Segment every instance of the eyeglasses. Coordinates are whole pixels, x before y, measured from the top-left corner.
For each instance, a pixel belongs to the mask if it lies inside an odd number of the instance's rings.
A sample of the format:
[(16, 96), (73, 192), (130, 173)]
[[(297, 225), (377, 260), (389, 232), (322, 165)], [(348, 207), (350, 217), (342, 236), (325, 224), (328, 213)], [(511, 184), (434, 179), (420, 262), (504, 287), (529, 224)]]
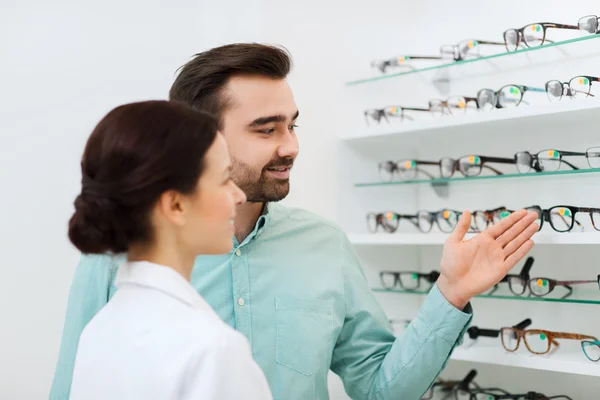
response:
[[(477, 98), (473, 97), (459, 96), (448, 97), (448, 100), (433, 99), (429, 101), (429, 107), (431, 112), (434, 117), (440, 117), (438, 116), (466, 113), (469, 109), (473, 110), (479, 108), (477, 101)], [(470, 104), (476, 107), (469, 107)]]
[(436, 282), (440, 275), (439, 271), (432, 271), (429, 273), (409, 272), (380, 271), (380, 278), (383, 288), (388, 289), (394, 289), (395, 287), (399, 287), (405, 290), (418, 290), (421, 286), (421, 281), (424, 280), (429, 283), (432, 284)]
[(524, 102), (523, 99), (525, 92), (533, 92), (544, 93), (545, 89), (528, 86), (510, 84), (504, 86), (497, 91), (490, 89), (481, 89), (476, 96), (479, 107), (481, 110), (488, 111), (494, 108), (510, 108), (515, 107)]
[(592, 336), (572, 333), (556, 332), (544, 330), (533, 329), (529, 330), (525, 330), (513, 328), (501, 328), (501, 339), (503, 347), (510, 352), (516, 351), (519, 347), (521, 340), (523, 340), (527, 349), (532, 353), (540, 355), (549, 353), (553, 345), (558, 348), (559, 344), (555, 339), (562, 339), (583, 340), (590, 339), (594, 341), (599, 340)]
[[(527, 211), (535, 211), (538, 215), (537, 222), (541, 231), (544, 221), (548, 221), (551, 227), (557, 232), (570, 232), (576, 224), (583, 230), (583, 225), (574, 217), (578, 213), (586, 213), (589, 215), (592, 225), (595, 230), (600, 230), (600, 208), (588, 208), (563, 205), (558, 205), (548, 209), (543, 209), (539, 206), (534, 206), (526, 207)], [(595, 225), (597, 221), (599, 225)]]
[(600, 82), (600, 78), (591, 76), (581, 76), (577, 76), (573, 78), (568, 82), (562, 82), (558, 80), (551, 80), (545, 83), (545, 90), (550, 101), (553, 102), (560, 101), (563, 96), (578, 99), (590, 97), (595, 97), (591, 94), (592, 82)]
[[(587, 153), (566, 151), (561, 150), (547, 149), (534, 154), (532, 154), (527, 151), (516, 153), (514, 157), (517, 170), (521, 173), (530, 173), (533, 169), (537, 172), (558, 171), (563, 163), (565, 164), (574, 170), (580, 169), (563, 158), (566, 156), (587, 156)], [(592, 158), (600, 164), (600, 153), (597, 156)], [(600, 147), (596, 149), (600, 151)]]
[(551, 40), (546, 39), (547, 30), (550, 28), (557, 29), (561, 29), (580, 30), (579, 26), (560, 24), (546, 22), (542, 23), (537, 23), (529, 24), (519, 29), (512, 29), (506, 30), (503, 34), (505, 46), (507, 51), (512, 51), (517, 50), (521, 43), (528, 47), (535, 47), (543, 45), (546, 41), (552, 43)]
[(399, 226), (400, 219), (406, 219), (413, 223), (414, 225), (418, 227), (416, 215), (406, 215), (400, 214), (393, 212), (389, 211), (382, 213), (368, 213), (366, 218), (367, 220), (367, 226), (370, 232), (375, 233), (377, 232), (380, 226), (384, 231), (391, 233), (395, 233)]
[(581, 342), (581, 346), (584, 353), (589, 360), (593, 362), (596, 362), (600, 360), (600, 341), (589, 341), (585, 340)]
[(510, 158), (492, 157), (477, 155), (467, 155), (455, 160), (448, 158), (444, 158), (440, 160), (440, 170), (442, 178), (451, 178), (458, 169), (465, 177), (471, 177), (480, 175), (484, 167), (498, 175), (502, 175), (502, 172), (486, 164), (494, 163), (505, 164), (515, 164), (515, 160)]
[(424, 108), (407, 107), (397, 106), (386, 106), (386, 107), (379, 109), (374, 108), (365, 110), (364, 115), (366, 124), (369, 126), (369, 120), (371, 119), (379, 124), (383, 118), (384, 120), (389, 123), (388, 117), (400, 118), (401, 122), (405, 119), (412, 120), (414, 119), (410, 116), (405, 114), (405, 111), (415, 111), (428, 112), (431, 110)]
[(440, 60), (443, 58), (439, 56), (424, 56), (406, 55), (384, 60), (378, 60), (371, 62), (371, 66), (378, 69), (381, 73), (385, 73), (388, 68), (400, 68), (405, 67), (409, 69), (415, 69), (412, 65), (406, 63), (407, 61), (414, 60)]
[(480, 57), (479, 48), (480, 50), (480, 45), (504, 45), (504, 42), (499, 42), (471, 39), (469, 39), (460, 41), (458, 44), (452, 45), (443, 45), (440, 49), (441, 58), (446, 59), (452, 59), (455, 61), (460, 61), (471, 58), (476, 58)]
[(455, 398), (458, 400), (560, 400), (572, 400), (569, 396), (561, 395), (553, 396), (549, 397), (541, 393), (531, 391), (523, 394), (511, 394), (502, 389), (494, 388), (490, 389), (480, 389), (460, 390)]
[(454, 229), (462, 212), (446, 209), (435, 212), (431, 212), (422, 210), (417, 213), (417, 225), (421, 232), (426, 233), (430, 232), (435, 222), (440, 230), (445, 233), (451, 233)]
[(583, 31), (587, 32), (591, 34), (595, 34), (600, 33), (599, 26), (600, 18), (595, 15), (589, 15), (579, 19), (578, 24), (579, 29)]
[[(505, 275), (499, 283), (508, 283), (509, 289), (514, 295), (518, 296), (522, 296), (525, 292), (528, 286), (528, 282), (530, 279), (530, 271), (534, 263), (534, 257), (528, 257), (525, 262), (519, 274), (509, 274)], [(491, 295), (496, 292), (499, 288), (499, 284), (495, 284), (493, 288), (487, 295)]]
[(490, 226), (498, 222), (502, 217), (502, 212), (506, 212), (507, 208), (503, 206), (495, 209), (489, 210), (479, 210), (473, 211), (472, 216), (472, 229), (476, 232), (482, 232)]
[(528, 281), (528, 286), (532, 295), (538, 297), (542, 297), (546, 296), (552, 292), (557, 286), (563, 286), (568, 292), (561, 298), (568, 298), (572, 294), (573, 290), (571, 285), (597, 283), (600, 290), (600, 276), (599, 274), (595, 280), (581, 280), (563, 281), (559, 281), (547, 278), (533, 278)]
[[(467, 374), (463, 380), (459, 381), (445, 381), (449, 383), (451, 382), (455, 384), (451, 386), (450, 384), (442, 386), (442, 391), (449, 393), (443, 398), (449, 398), (447, 397), (453, 394), (455, 397), (457, 392), (462, 389), (467, 390), (476, 390), (480, 387), (473, 381), (477, 374), (477, 371), (473, 369)], [(428, 400), (432, 398), (435, 384), (421, 397), (421, 400)]]
[[(480, 337), (484, 337), (497, 338), (500, 336), (500, 329), (482, 329), (476, 326), (472, 326), (466, 331), (470, 339), (475, 340)], [(532, 323), (531, 319), (528, 318), (513, 326), (513, 328), (520, 329), (524, 329), (531, 325)]]
[(439, 166), (439, 161), (437, 162), (420, 160), (405, 160), (397, 162), (389, 161), (384, 161), (378, 164), (379, 175), (382, 181), (392, 181), (395, 175), (399, 176), (401, 180), (408, 180), (416, 178), (417, 174), (420, 173), (427, 175), (430, 179), (434, 179), (434, 176), (428, 172), (421, 169), (418, 167), (421, 165)]

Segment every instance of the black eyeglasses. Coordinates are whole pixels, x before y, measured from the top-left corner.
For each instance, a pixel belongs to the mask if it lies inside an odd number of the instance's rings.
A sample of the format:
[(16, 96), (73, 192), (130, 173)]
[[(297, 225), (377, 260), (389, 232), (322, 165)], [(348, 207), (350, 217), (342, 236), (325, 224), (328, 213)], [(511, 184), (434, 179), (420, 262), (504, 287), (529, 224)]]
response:
[(395, 287), (399, 287), (405, 290), (418, 290), (421, 286), (421, 281), (423, 280), (431, 284), (436, 282), (440, 275), (439, 271), (431, 271), (430, 273), (410, 272), (380, 271), (380, 278), (383, 288), (388, 289), (394, 289)]
[(432, 212), (421, 210), (417, 213), (417, 227), (424, 233), (430, 233), (434, 223), (436, 223), (441, 231), (445, 233), (451, 233), (454, 229), (462, 212), (448, 209), (443, 209), (436, 212)]
[(550, 396), (549, 397), (541, 393), (531, 391), (523, 394), (511, 394), (502, 389), (496, 388), (490, 388), (488, 389), (468, 389), (466, 390), (462, 389), (456, 393), (455, 399), (458, 400), (560, 400), (572, 400), (571, 398), (565, 395)]
[(367, 226), (370, 232), (376, 233), (380, 227), (385, 231), (390, 233), (394, 233), (398, 229), (399, 225), (401, 219), (405, 219), (409, 220), (409, 221), (418, 228), (417, 215), (408, 215), (400, 214), (393, 212), (390, 211), (382, 213), (368, 213), (366, 217), (367, 221)]
[(600, 231), (600, 208), (593, 208), (579, 207), (564, 205), (558, 205), (548, 209), (543, 209), (539, 206), (534, 206), (526, 207), (527, 211), (535, 211), (538, 215), (537, 222), (541, 231), (544, 221), (547, 221), (556, 232), (568, 232), (572, 230), (576, 224), (583, 230), (583, 226), (575, 217), (577, 213), (588, 214), (595, 230)]
[(492, 157), (477, 155), (467, 155), (455, 160), (448, 158), (444, 158), (440, 160), (440, 166), (441, 176), (444, 178), (451, 178), (458, 169), (465, 177), (471, 177), (480, 175), (484, 167), (498, 175), (502, 175), (502, 172), (488, 165), (489, 163), (510, 164), (515, 164), (515, 160), (510, 158)]
[(501, 46), (505, 43), (499, 42), (473, 39), (461, 40), (458, 44), (450, 45), (445, 45), (441, 46), (440, 51), (441, 57), (444, 59), (452, 59), (455, 61), (461, 61), (467, 59), (480, 57), (480, 53), (479, 50), (481, 45), (497, 45)]
[(558, 80), (551, 80), (545, 83), (545, 90), (548, 96), (549, 100), (553, 102), (561, 100), (563, 96), (578, 99), (590, 97), (595, 97), (591, 93), (592, 83), (596, 82), (600, 82), (600, 78), (592, 76), (579, 75), (566, 82), (562, 82)]
[(502, 212), (504, 212), (508, 209), (504, 206), (502, 206), (497, 208), (489, 210), (476, 210), (472, 212), (472, 224), (471, 229), (475, 232), (482, 232), (490, 226), (500, 221), (502, 217)]
[[(459, 381), (441, 381), (447, 384), (436, 385), (439, 388), (441, 385), (442, 391), (446, 393), (445, 398), (452, 395), (456, 393), (459, 389), (464, 388), (467, 390), (475, 390), (479, 388), (479, 385), (473, 381), (477, 374), (477, 371), (473, 369), (465, 376), (465, 378)], [(435, 382), (430, 388), (421, 398), (421, 400), (428, 400), (432, 399), (434, 389), (436, 386)]]
[(476, 98), (480, 109), (486, 111), (496, 108), (510, 108), (518, 106), (522, 102), (526, 103), (523, 99), (525, 92), (531, 92), (544, 93), (546, 89), (536, 87), (520, 85), (510, 84), (504, 86), (496, 91), (489, 89), (482, 89), (478, 91)]
[(530, 271), (534, 263), (534, 257), (528, 257), (525, 262), (519, 274), (509, 274), (505, 275), (499, 283), (492, 288), (488, 295), (493, 295), (499, 288), (500, 283), (507, 283), (510, 291), (517, 296), (522, 296), (525, 292), (528, 286), (528, 282), (530, 279)]
[(427, 108), (406, 107), (400, 106), (386, 106), (386, 107), (379, 109), (374, 108), (365, 110), (364, 112), (365, 122), (369, 125), (370, 118), (379, 124), (382, 119), (389, 123), (388, 117), (399, 118), (401, 122), (405, 119), (412, 120), (414, 119), (409, 115), (405, 115), (405, 111), (416, 111), (427, 112), (431, 111)]
[[(579, 168), (564, 159), (564, 157), (577, 156), (585, 156), (587, 159), (587, 152), (575, 152), (551, 149), (547, 149), (534, 154), (532, 154), (527, 151), (515, 153), (514, 159), (517, 169), (520, 173), (529, 173), (533, 171), (539, 172), (558, 171), (563, 163), (574, 170), (578, 170)], [(592, 156), (594, 162), (600, 163), (600, 154), (598, 156)], [(597, 148), (598, 151), (600, 152), (600, 148)]]
[(580, 30), (579, 26), (546, 22), (529, 24), (519, 29), (512, 29), (506, 30), (503, 34), (505, 46), (507, 51), (516, 51), (522, 43), (527, 47), (535, 47), (540, 46), (547, 42), (552, 43), (552, 41), (546, 38), (548, 29), (559, 29)]

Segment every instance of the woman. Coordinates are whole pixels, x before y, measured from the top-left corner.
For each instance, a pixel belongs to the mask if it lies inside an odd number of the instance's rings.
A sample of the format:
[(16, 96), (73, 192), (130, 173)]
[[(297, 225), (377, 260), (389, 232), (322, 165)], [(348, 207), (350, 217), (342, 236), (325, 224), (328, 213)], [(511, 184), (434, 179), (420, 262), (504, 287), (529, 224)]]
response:
[(119, 268), (116, 278), (118, 290), (110, 302), (92, 319), (81, 335), (75, 365), (70, 399), (219, 399), (271, 399), (266, 379), (252, 358), (249, 345), (245, 337), (222, 322), (189, 282), (195, 258), (200, 254), (221, 254), (231, 251), (235, 205), (245, 202), (245, 196), (230, 178), (230, 160), (224, 139), (217, 131), (217, 122), (210, 116), (181, 104), (163, 101), (151, 101), (125, 105), (112, 110), (96, 127), (88, 140), (81, 164), (83, 177), (81, 194), (75, 199), (75, 212), (69, 223), (69, 239), (82, 253), (127, 253), (128, 261)]

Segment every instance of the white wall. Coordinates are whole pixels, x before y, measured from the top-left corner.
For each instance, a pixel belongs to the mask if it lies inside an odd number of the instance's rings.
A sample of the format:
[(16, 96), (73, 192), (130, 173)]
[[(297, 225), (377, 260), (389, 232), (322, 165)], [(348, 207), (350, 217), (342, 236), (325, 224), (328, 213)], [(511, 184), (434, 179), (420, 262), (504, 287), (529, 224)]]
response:
[(74, 198), (79, 189), (79, 162), (85, 141), (100, 118), (114, 106), (130, 101), (166, 98), (177, 68), (196, 53), (214, 46), (236, 41), (262, 41), (263, 15), (261, 2), (232, 1), (220, 2), (134, 0), (124, 1), (80, 2), (42, 1), (0, 2), (0, 181), (2, 185), (0, 200), (0, 247), (2, 251), (2, 277), (0, 284), (0, 399), (47, 399), (57, 357), (69, 287), (78, 259), (78, 254), (67, 240), (66, 229)]

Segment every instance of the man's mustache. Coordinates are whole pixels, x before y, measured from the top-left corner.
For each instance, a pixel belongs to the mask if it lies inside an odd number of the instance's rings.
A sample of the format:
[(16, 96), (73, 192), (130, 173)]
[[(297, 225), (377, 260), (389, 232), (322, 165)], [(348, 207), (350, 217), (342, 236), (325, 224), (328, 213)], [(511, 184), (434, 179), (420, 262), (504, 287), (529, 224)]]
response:
[(273, 168), (282, 168), (282, 167), (286, 168), (290, 168), (293, 166), (294, 160), (294, 159), (289, 157), (287, 158), (280, 158), (276, 160), (274, 160), (268, 163), (263, 169), (264, 170), (270, 169)]

